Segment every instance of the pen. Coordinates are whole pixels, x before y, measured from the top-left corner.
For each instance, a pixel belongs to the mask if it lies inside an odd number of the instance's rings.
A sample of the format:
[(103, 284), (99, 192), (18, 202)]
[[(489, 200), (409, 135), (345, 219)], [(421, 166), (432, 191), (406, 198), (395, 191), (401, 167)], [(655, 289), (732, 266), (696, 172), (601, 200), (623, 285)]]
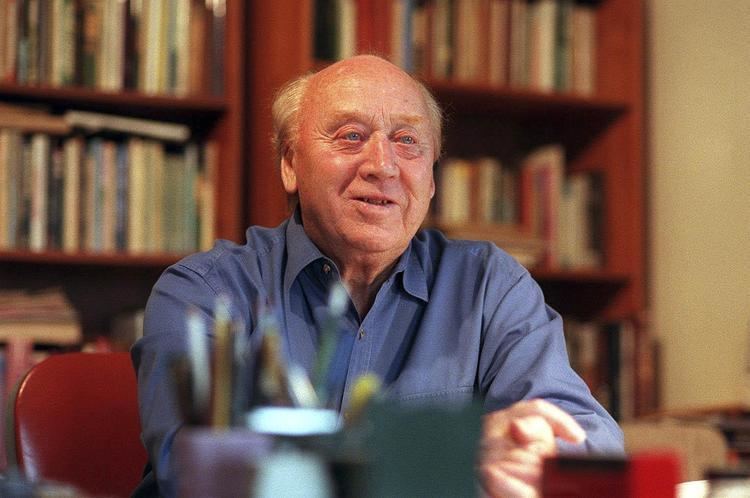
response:
[(211, 424), (214, 428), (221, 429), (230, 427), (231, 419), (232, 369), (233, 354), (231, 350), (233, 345), (232, 337), (233, 331), (231, 326), (227, 300), (224, 296), (220, 296), (216, 299), (214, 330), (213, 378)]
[(210, 363), (205, 323), (198, 310), (191, 306), (187, 312), (188, 352), (190, 387), (192, 396), (192, 406), (191, 411), (196, 420), (204, 421), (206, 416), (210, 399), (211, 384)]
[(338, 340), (339, 324), (340, 319), (346, 309), (348, 302), (348, 294), (346, 289), (342, 283), (338, 282), (333, 285), (329, 293), (326, 314), (321, 331), (320, 338), (320, 343), (317, 355), (314, 371), (314, 382), (315, 388), (319, 401), (324, 407), (328, 404), (326, 384), (330, 366)]

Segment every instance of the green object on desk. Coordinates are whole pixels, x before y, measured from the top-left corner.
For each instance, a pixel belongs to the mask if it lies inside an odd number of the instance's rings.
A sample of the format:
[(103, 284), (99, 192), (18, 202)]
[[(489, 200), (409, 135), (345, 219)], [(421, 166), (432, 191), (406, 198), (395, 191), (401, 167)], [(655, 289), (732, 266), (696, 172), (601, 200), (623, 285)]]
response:
[(421, 497), (455, 497), (477, 496), (479, 487), (475, 476), (475, 465), (480, 437), (482, 408), (477, 402), (466, 406), (422, 405), (414, 408), (375, 403), (368, 411), (367, 417), (370, 431), (366, 447), (368, 451), (367, 496), (377, 497), (398, 496)]

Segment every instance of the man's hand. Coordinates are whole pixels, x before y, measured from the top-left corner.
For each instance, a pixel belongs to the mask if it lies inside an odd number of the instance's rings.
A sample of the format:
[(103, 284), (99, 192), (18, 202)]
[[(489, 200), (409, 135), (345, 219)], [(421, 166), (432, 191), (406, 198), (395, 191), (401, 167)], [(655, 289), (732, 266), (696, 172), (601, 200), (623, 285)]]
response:
[(493, 497), (539, 497), (541, 477), (543, 459), (556, 453), (556, 437), (575, 443), (582, 443), (586, 436), (584, 431), (572, 417), (551, 403), (537, 399), (518, 402), (506, 409), (496, 411), (486, 415), (483, 421), (483, 433), (479, 459), (479, 469), (483, 487), (487, 494)]

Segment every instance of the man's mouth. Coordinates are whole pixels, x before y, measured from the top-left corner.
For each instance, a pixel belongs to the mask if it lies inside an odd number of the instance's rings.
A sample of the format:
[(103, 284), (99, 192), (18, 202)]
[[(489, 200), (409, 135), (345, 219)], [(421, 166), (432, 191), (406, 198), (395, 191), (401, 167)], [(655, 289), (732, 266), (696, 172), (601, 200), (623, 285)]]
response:
[(389, 204), (390, 204), (390, 200), (382, 199), (361, 198), (360, 200), (363, 202), (370, 204), (382, 206)]

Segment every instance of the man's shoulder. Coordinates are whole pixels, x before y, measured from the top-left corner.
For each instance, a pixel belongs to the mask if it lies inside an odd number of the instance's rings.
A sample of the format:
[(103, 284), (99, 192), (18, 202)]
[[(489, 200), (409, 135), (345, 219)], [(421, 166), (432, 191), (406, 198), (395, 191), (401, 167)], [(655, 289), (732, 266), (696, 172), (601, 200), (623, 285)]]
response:
[(242, 244), (223, 239), (216, 240), (213, 247), (209, 250), (192, 254), (182, 259), (175, 265), (204, 276), (213, 271), (240, 268), (248, 269), (255, 265), (261, 265), (264, 258), (276, 252), (283, 251), (285, 247), (285, 232), (283, 225), (273, 228), (255, 226), (249, 227), (246, 231), (246, 242)]
[(415, 238), (414, 248), (417, 252), (427, 256), (436, 261), (447, 262), (462, 262), (470, 264), (475, 264), (479, 262), (486, 264), (492, 262), (501, 266), (517, 269), (521, 267), (512, 256), (492, 242), (483, 240), (450, 239), (442, 232), (435, 229), (422, 229)]

